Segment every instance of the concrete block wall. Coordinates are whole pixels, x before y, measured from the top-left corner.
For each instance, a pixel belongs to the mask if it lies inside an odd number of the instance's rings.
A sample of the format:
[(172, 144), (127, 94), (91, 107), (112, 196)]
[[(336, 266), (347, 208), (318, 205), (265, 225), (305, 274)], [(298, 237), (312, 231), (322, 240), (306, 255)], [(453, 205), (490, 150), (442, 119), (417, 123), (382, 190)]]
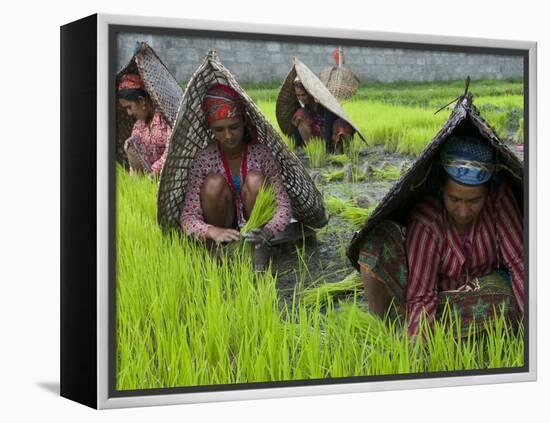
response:
[[(239, 82), (281, 82), (290, 69), (293, 57), (297, 57), (318, 75), (321, 69), (334, 65), (331, 53), (337, 46), (282, 42), (237, 40), (194, 37), (181, 37), (128, 33), (124, 33), (117, 36), (118, 58), (118, 68), (122, 68), (131, 57), (137, 41), (145, 41), (151, 46), (178, 80), (184, 82), (189, 79), (208, 51), (213, 49), (217, 50), (222, 62), (235, 76)], [(416, 81), (457, 80), (465, 79), (468, 74), (473, 79), (502, 79), (521, 78), (523, 74), (523, 58), (516, 56), (505, 56), (448, 52), (344, 46), (346, 65), (363, 81), (371, 81), (390, 82), (402, 80)]]

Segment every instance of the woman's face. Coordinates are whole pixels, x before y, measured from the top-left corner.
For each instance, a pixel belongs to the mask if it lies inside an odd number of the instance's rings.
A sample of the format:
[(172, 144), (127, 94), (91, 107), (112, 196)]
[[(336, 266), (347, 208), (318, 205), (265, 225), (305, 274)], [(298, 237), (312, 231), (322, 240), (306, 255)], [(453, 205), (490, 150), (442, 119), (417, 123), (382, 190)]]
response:
[(138, 101), (132, 101), (120, 98), (119, 101), (120, 105), (126, 110), (128, 115), (137, 119), (138, 120), (146, 120), (149, 114), (148, 105), (146, 100), (141, 96)]
[(310, 100), (310, 97), (308, 93), (304, 89), (297, 87), (295, 87), (295, 93), (297, 98), (302, 105), (306, 105), (309, 104)]
[(449, 178), (442, 189), (442, 194), (444, 205), (454, 225), (459, 231), (464, 229), (477, 218), (485, 205), (488, 194), (488, 189), (485, 184), (476, 186), (467, 186), (459, 184)]
[(216, 139), (221, 145), (223, 149), (227, 151), (236, 150), (240, 150), (244, 141), (244, 130), (245, 128), (243, 119), (240, 115), (235, 117), (218, 120), (212, 123), (210, 127)]

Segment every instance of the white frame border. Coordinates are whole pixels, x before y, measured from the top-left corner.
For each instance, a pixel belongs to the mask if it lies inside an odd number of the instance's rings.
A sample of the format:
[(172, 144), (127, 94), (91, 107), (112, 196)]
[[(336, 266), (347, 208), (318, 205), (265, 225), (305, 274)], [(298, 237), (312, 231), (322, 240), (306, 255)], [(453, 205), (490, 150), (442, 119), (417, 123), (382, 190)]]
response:
[[(537, 208), (536, 190), (537, 184), (537, 91), (537, 42), (411, 34), (407, 34), (323, 28), (268, 25), (248, 23), (209, 21), (136, 16), (98, 14), (97, 25), (97, 279), (97, 404), (100, 409), (207, 402), (289, 397), (427, 388), (532, 381), (537, 380), (537, 304), (536, 300), (537, 286), (536, 248)], [(467, 47), (478, 47), (520, 49), (529, 51), (529, 158), (528, 166), (529, 178), (529, 330), (529, 372), (488, 375), (460, 376), (407, 380), (352, 383), (223, 391), (116, 397), (108, 397), (109, 329), (108, 315), (109, 309), (108, 267), (109, 263), (108, 227), (109, 217), (108, 102), (109, 49), (108, 38), (108, 25), (122, 25), (189, 29), (284, 35), (415, 43), (422, 44), (440, 44)]]

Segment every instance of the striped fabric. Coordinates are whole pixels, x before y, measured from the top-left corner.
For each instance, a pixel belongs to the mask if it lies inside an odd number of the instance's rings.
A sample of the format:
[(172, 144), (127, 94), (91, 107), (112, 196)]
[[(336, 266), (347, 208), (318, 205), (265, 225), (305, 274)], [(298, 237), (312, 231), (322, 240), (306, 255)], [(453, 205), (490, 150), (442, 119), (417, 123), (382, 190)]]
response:
[(502, 266), (509, 272), (512, 282), (512, 289), (519, 309), (523, 314), (524, 296), (524, 273), (522, 224), (520, 212), (509, 185), (503, 181), (496, 192), (491, 194), (479, 216), (462, 239), (452, 225), (443, 206), (435, 198), (427, 198), (419, 202), (411, 214), (408, 228), (406, 245), (409, 273), (406, 294), (407, 308), (409, 319), (409, 335), (417, 334), (419, 320), (424, 310), (430, 322), (434, 319), (438, 304), (438, 291), (465, 291), (477, 289), (476, 278), (489, 274), (496, 268)]

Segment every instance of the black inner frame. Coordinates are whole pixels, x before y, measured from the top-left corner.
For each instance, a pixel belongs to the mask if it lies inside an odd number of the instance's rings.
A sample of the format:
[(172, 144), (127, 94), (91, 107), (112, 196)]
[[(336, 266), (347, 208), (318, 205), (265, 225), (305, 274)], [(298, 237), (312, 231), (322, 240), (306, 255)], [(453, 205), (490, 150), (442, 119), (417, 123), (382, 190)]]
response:
[(526, 299), (524, 314), (524, 365), (520, 367), (439, 372), (375, 376), (355, 376), (325, 379), (315, 379), (269, 382), (260, 382), (130, 390), (116, 390), (116, 281), (115, 277), (116, 255), (115, 217), (116, 205), (116, 177), (115, 173), (116, 155), (116, 100), (117, 48), (116, 39), (119, 33), (144, 33), (167, 36), (208, 37), (219, 39), (232, 39), (320, 44), (416, 50), (472, 53), (498, 55), (519, 56), (523, 59), (524, 131), (524, 199), (523, 203), (525, 290), (525, 298), (529, 299), (529, 170), (525, 165), (529, 163), (529, 49), (523, 49), (462, 46), (439, 44), (425, 44), (419, 43), (337, 38), (236, 32), (124, 25), (108, 25), (109, 71), (108, 79), (109, 171), (109, 218), (108, 241), (109, 247), (108, 293), (109, 297), (108, 332), (108, 397), (120, 397), (226, 391), (283, 387), (325, 385), (419, 379), (518, 373), (529, 372), (529, 304)]

